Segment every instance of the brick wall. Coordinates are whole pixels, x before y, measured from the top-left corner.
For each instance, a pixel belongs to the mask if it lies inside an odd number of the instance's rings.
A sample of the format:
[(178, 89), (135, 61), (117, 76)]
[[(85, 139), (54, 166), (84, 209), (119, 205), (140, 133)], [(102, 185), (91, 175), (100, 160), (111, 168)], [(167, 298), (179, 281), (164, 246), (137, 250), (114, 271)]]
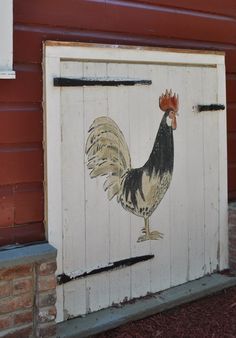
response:
[(229, 266), (232, 273), (236, 274), (236, 202), (229, 204)]
[(0, 271), (0, 337), (12, 338), (43, 337), (54, 337), (56, 333), (56, 326), (55, 322), (56, 314), (56, 309), (55, 305), (56, 299), (56, 282), (55, 275), (56, 265), (55, 258), (47, 259), (42, 260), (26, 264), (18, 264), (14, 266), (1, 268)]

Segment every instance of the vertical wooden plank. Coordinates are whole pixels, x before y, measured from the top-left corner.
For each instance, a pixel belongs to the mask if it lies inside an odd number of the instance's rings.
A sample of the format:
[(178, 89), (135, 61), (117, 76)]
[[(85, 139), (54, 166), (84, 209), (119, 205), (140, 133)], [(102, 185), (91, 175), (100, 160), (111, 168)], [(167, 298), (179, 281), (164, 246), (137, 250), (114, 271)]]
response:
[[(59, 58), (52, 58), (48, 57), (45, 58), (44, 71), (44, 120), (44, 132), (45, 156), (44, 160), (45, 170), (45, 212), (47, 236), (49, 241), (57, 250), (57, 269), (56, 274), (59, 274), (63, 272), (63, 246), (62, 203), (62, 194), (60, 181), (62, 181), (61, 172), (61, 137), (60, 133), (61, 127), (60, 104), (60, 89), (52, 86), (54, 75), (60, 76), (60, 62)], [(63, 320), (63, 287), (57, 287), (57, 321), (59, 322)]]
[[(227, 189), (227, 130), (226, 115), (226, 111), (219, 112), (219, 178), (219, 236), (219, 248), (218, 252), (219, 258), (219, 263), (220, 271), (228, 267), (228, 212)], [(218, 85), (218, 103), (225, 104), (226, 106), (226, 94), (225, 65), (217, 65)]]
[[(150, 292), (156, 292), (170, 287), (170, 214), (170, 191), (168, 190), (160, 203), (150, 218), (151, 230), (157, 230), (163, 233), (164, 238), (156, 241), (150, 241), (151, 248), (150, 252), (156, 257), (150, 262), (151, 267), (150, 280), (151, 280), (150, 287)], [(151, 87), (151, 96), (153, 99), (150, 115), (149, 124), (149, 130), (153, 132), (150, 136), (150, 151), (154, 144), (155, 138), (159, 128), (164, 112), (159, 109), (159, 98), (166, 90), (171, 88), (173, 89), (170, 76), (166, 65), (153, 65), (151, 69), (152, 86)]]
[[(104, 177), (99, 177), (91, 179), (89, 175), (89, 170), (85, 166), (85, 177), (86, 219), (86, 268), (91, 269), (106, 265), (109, 263), (109, 208), (106, 194), (103, 189)], [(107, 115), (108, 105), (107, 92), (106, 87), (84, 87), (84, 121), (85, 139), (87, 139), (87, 131), (96, 117)], [(104, 274), (89, 277), (86, 281), (86, 293), (87, 311), (95, 311), (108, 306), (109, 304), (109, 273), (102, 273)], [(89, 63), (83, 62), (83, 73), (85, 77), (106, 77), (107, 71), (106, 63)]]
[[(186, 79), (189, 75), (186, 67), (170, 66), (165, 70), (169, 73), (168, 83), (168, 87), (178, 94), (180, 102), (179, 115), (177, 118), (177, 129), (173, 131), (174, 141), (174, 167), (171, 185), (169, 190), (170, 202), (169, 201), (170, 214), (170, 286), (178, 285), (187, 281), (188, 255), (188, 227), (187, 208), (188, 194), (187, 187), (188, 183), (186, 179), (187, 175), (186, 159), (187, 155), (187, 117), (190, 113), (186, 98), (188, 95), (188, 88), (186, 85)], [(200, 155), (196, 155), (197, 158)]]
[[(218, 232), (218, 214), (219, 210), (218, 199), (218, 191), (219, 187), (218, 185), (219, 177), (218, 158), (219, 154), (218, 149), (219, 136), (218, 127), (218, 120), (219, 112), (210, 111), (212, 112), (201, 112), (204, 121), (203, 140), (204, 166), (204, 207), (205, 213), (204, 218), (204, 237), (205, 273), (211, 273), (217, 269), (218, 261), (217, 253), (219, 237)], [(210, 104), (213, 102), (217, 102), (217, 75), (216, 68), (211, 68), (202, 68), (202, 100), (203, 104)]]
[[(84, 175), (84, 127), (83, 104), (83, 89), (78, 87), (73, 88), (61, 88), (61, 119), (62, 123), (61, 128), (62, 170), (62, 194), (63, 216), (64, 239), (63, 243), (64, 247), (64, 251), (63, 264), (65, 273), (82, 273), (86, 270), (85, 259), (85, 208)], [(68, 319), (72, 316), (80, 315), (86, 313), (86, 304), (85, 281), (83, 278), (64, 285), (64, 319)], [(82, 62), (61, 62), (61, 77), (81, 77), (83, 74)]]
[[(128, 258), (131, 256), (130, 245), (130, 213), (123, 209), (120, 203), (118, 204), (116, 196), (109, 203), (109, 215), (110, 237), (110, 247), (109, 252), (110, 262)], [(108, 116), (112, 118), (115, 121), (122, 132), (128, 145), (129, 145), (129, 136), (130, 130), (128, 109), (129, 111), (129, 89), (125, 86), (121, 86), (117, 87), (111, 87), (107, 88), (108, 102)], [(109, 274), (110, 278), (110, 299), (109, 304), (118, 303), (130, 299), (130, 267), (128, 267), (113, 271)], [(128, 78), (128, 64), (107, 63), (107, 76), (112, 78)]]
[(186, 156), (187, 166), (187, 171), (186, 182), (188, 194), (188, 201), (186, 209), (188, 216), (188, 268), (188, 279), (191, 280), (201, 277), (204, 273), (204, 175), (203, 136), (203, 115), (193, 111), (192, 107), (198, 105), (202, 100), (202, 83), (201, 68), (197, 67), (188, 67), (187, 71), (189, 74), (186, 79), (186, 86), (188, 89), (184, 98), (188, 113), (186, 117), (187, 123), (187, 136), (186, 140), (187, 148)]
[[(150, 91), (150, 86), (136, 86), (128, 88), (129, 94), (129, 108), (128, 112), (129, 116), (130, 132), (130, 142), (129, 146), (131, 158), (132, 167), (137, 168), (144, 165), (148, 158), (151, 151), (149, 139), (149, 134), (150, 128), (149, 119), (151, 102)], [(131, 267), (131, 298), (136, 297), (143, 296), (150, 292), (150, 261), (143, 262), (145, 263), (140, 263)], [(145, 255), (150, 253), (150, 241), (148, 241), (137, 243), (138, 238), (142, 235), (141, 231), (144, 226), (144, 219), (135, 215), (131, 214), (131, 257)], [(150, 78), (150, 67), (147, 65), (142, 65), (130, 64), (128, 68), (128, 73), (131, 78)]]

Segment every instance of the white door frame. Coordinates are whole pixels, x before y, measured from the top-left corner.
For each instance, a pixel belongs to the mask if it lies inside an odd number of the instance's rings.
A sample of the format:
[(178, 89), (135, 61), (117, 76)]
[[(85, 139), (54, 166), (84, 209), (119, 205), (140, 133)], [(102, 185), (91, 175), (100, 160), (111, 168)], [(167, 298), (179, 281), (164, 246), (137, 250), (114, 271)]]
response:
[[(62, 217), (62, 186), (61, 163), (61, 127), (60, 104), (60, 88), (53, 85), (53, 81), (54, 77), (60, 77), (60, 64), (61, 60), (80, 61), (102, 61), (131, 62), (144, 63), (185, 65), (198, 66), (205, 65), (217, 68), (218, 80), (218, 103), (222, 104), (226, 103), (225, 75), (224, 54), (219, 52), (214, 52), (152, 48), (109, 45), (87, 44), (81, 43), (46, 41), (44, 47), (44, 147), (45, 155), (44, 159), (45, 167), (45, 216), (48, 241), (57, 248), (63, 248), (62, 237), (63, 228)], [(225, 268), (228, 264), (228, 248), (226, 244), (228, 235), (227, 222), (227, 156), (226, 139), (227, 141), (226, 113), (219, 114), (219, 186), (219, 211), (220, 219), (219, 224), (220, 234), (220, 246), (219, 250), (220, 254), (220, 269)], [(63, 290), (61, 286), (57, 288), (57, 321), (63, 321)], [(57, 257), (57, 274), (63, 273), (63, 250), (59, 250)]]

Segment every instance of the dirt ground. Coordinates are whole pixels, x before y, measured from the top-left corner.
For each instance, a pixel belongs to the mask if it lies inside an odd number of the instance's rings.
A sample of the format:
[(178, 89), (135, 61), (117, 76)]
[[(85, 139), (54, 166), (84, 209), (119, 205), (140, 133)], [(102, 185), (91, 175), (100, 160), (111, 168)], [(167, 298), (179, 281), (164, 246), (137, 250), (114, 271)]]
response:
[(236, 286), (216, 294), (194, 302), (187, 304), (181, 306), (162, 313), (157, 314), (142, 320), (132, 322), (118, 328), (94, 336), (94, 338), (144, 338), (156, 338), (154, 337), (165, 338), (236, 338)]

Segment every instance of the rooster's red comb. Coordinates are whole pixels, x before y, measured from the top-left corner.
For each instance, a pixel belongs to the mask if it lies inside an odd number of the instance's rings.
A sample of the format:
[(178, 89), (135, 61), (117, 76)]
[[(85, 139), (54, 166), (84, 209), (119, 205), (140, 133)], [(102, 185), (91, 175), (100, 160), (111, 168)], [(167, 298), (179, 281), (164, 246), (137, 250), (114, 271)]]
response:
[(172, 91), (170, 88), (170, 91), (166, 90), (165, 94), (162, 94), (159, 98), (159, 106), (162, 111), (166, 111), (169, 109), (174, 110), (172, 111), (177, 112), (179, 108), (179, 95), (175, 93), (172, 96)]

